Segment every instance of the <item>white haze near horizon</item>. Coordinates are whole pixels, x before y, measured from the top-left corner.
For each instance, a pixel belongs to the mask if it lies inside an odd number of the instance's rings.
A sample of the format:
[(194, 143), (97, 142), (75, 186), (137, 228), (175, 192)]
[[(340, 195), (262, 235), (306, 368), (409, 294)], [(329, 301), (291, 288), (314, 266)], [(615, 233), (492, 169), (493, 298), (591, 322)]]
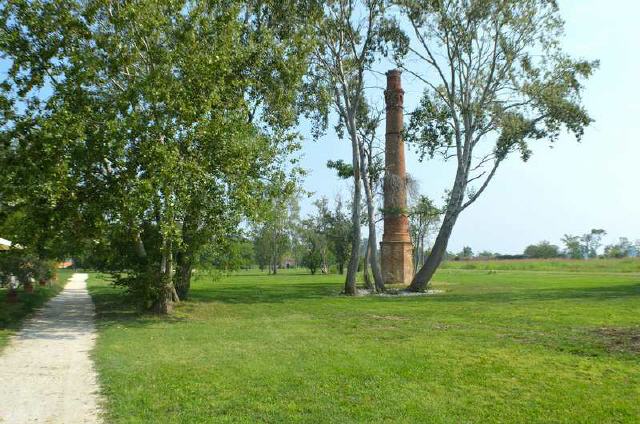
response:
[[(561, 0), (561, 13), (566, 22), (563, 48), (574, 57), (600, 60), (600, 68), (586, 83), (583, 102), (596, 122), (587, 128), (581, 143), (566, 134), (551, 147), (547, 141), (532, 145), (534, 154), (526, 164), (515, 155), (502, 164), (495, 178), (477, 202), (462, 214), (453, 233), (449, 246), (449, 251), (460, 251), (463, 246), (470, 246), (477, 252), (484, 250), (505, 253), (521, 253), (527, 245), (544, 240), (560, 245), (560, 238), (565, 234), (583, 234), (594, 228), (603, 228), (608, 232), (604, 243), (613, 243), (620, 237), (640, 240), (640, 195), (637, 182), (639, 173), (640, 147), (638, 131), (640, 116), (640, 57), (635, 46), (640, 40), (640, 26), (636, 24), (640, 11), (640, 3), (633, 0), (617, 0), (606, 2), (602, 0)], [(319, 141), (304, 140), (302, 165), (309, 173), (304, 182), (305, 189), (314, 193), (313, 198), (303, 200), (302, 210), (305, 214), (312, 210), (311, 201), (321, 195), (332, 199), (339, 195), (346, 199), (350, 196), (350, 184), (338, 179), (333, 171), (326, 168), (326, 162), (331, 159), (350, 161), (350, 148), (347, 141), (342, 141), (331, 131)], [(421, 191), (440, 202), (452, 179), (452, 167), (436, 159), (420, 163), (415, 153), (407, 151), (407, 171), (420, 182)], [(423, 88), (406, 72), (402, 77), (405, 88), (405, 110), (410, 113)], [(384, 78), (381, 74), (372, 85), (379, 86), (381, 102)]]

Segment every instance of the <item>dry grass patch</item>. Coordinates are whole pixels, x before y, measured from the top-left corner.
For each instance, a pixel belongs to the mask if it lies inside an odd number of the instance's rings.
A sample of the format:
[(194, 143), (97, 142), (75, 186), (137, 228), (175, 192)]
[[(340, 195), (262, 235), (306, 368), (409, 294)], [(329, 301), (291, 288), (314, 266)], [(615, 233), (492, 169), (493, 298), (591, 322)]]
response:
[(629, 327), (625, 328), (611, 327), (605, 327), (597, 330), (596, 333), (605, 345), (608, 351), (613, 352), (627, 353), (640, 354), (640, 327)]

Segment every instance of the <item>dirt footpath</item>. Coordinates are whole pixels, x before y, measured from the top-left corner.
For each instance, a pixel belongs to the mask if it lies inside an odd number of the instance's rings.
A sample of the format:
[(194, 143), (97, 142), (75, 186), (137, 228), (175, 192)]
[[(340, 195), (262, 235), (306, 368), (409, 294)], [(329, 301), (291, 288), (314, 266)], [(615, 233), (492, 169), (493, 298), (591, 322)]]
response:
[(94, 306), (86, 288), (87, 274), (74, 274), (62, 292), (50, 301), (31, 319), (26, 322), (23, 328), (0, 355), (0, 423), (46, 423), (65, 424), (98, 423), (98, 388), (96, 374), (89, 355), (95, 342)]

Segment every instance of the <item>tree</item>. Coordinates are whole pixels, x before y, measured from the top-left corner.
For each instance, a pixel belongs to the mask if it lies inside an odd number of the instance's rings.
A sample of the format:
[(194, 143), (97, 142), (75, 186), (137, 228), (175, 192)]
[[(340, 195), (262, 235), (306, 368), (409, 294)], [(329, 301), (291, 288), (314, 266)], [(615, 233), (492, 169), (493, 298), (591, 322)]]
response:
[(326, 210), (326, 203), (317, 203), (318, 214), (302, 221), (301, 230), (303, 243), (305, 247), (305, 251), (302, 262), (303, 266), (307, 267), (313, 275), (320, 269), (324, 273), (328, 273), (328, 267), (329, 243), (327, 239), (325, 223), (327, 222), (322, 219), (322, 215)]
[(298, 201), (294, 194), (284, 193), (272, 199), (269, 209), (262, 214), (260, 222), (255, 225), (254, 234), (254, 251), (256, 256), (256, 260), (261, 269), (267, 268), (270, 274), (277, 274), (277, 271), (285, 254), (291, 250), (291, 241), (295, 235), (300, 224), (299, 209)]
[(440, 222), (441, 211), (437, 208), (429, 197), (420, 195), (415, 204), (410, 207), (409, 218), (410, 233), (413, 245), (413, 249), (414, 267), (416, 272), (424, 263), (427, 247), (425, 244), (432, 232), (437, 229)]
[[(300, 111), (297, 99), (308, 63), (310, 18), (314, 15), (312, 7), (301, 1), (267, 1), (203, 0), (118, 2), (106, 1), (51, 0), (36, 3), (19, 0), (0, 5), (0, 51), (10, 62), (9, 72), (2, 84), (2, 166), (10, 176), (2, 187), (2, 213), (37, 223), (36, 236), (24, 243), (37, 243), (62, 230), (64, 239), (92, 240), (91, 250), (102, 255), (99, 262), (143, 303), (160, 313), (170, 312), (172, 301), (187, 295), (194, 260), (201, 248), (222, 241), (245, 218), (252, 218), (273, 195), (273, 182), (287, 179), (288, 155), (298, 147), (291, 130)], [(25, 182), (28, 190), (15, 190)]]
[[(243, 269), (248, 269), (254, 262), (254, 245), (252, 241), (242, 236), (233, 237), (229, 237), (225, 246), (221, 246), (221, 248), (213, 250), (212, 254), (207, 260), (211, 262), (207, 265), (212, 266), (225, 272), (236, 271)], [(198, 264), (201, 265), (204, 258), (202, 255)]]
[[(403, 69), (424, 83), (426, 88), (419, 105), (411, 117), (406, 136), (424, 158), (438, 155), (456, 160), (456, 172), (450, 189), (442, 223), (431, 253), (409, 287), (412, 292), (425, 289), (443, 258), (453, 229), (461, 213), (480, 197), (494, 177), (499, 166), (512, 153), (517, 151), (525, 162), (532, 155), (528, 142), (545, 139), (555, 141), (565, 128), (579, 139), (591, 119), (580, 103), (581, 81), (591, 75), (598, 62), (575, 61), (562, 52), (559, 41), (563, 26), (556, 1), (540, 0), (454, 0), (445, 2), (428, 0), (396, 0), (414, 36), (411, 40), (402, 33), (400, 24), (395, 27), (396, 58)], [(404, 58), (409, 53), (423, 65), (420, 69), (404, 66)]]
[(349, 260), (351, 249), (352, 226), (348, 217), (345, 213), (342, 198), (336, 198), (334, 210), (328, 215), (327, 230), (327, 236), (329, 244), (329, 248), (335, 259), (337, 269), (339, 274), (344, 274), (344, 265)]
[(377, 254), (378, 250), (377, 233), (376, 225), (378, 220), (376, 214), (378, 193), (382, 186), (384, 171), (384, 163), (380, 154), (380, 149), (376, 152), (379, 143), (376, 135), (382, 113), (373, 113), (365, 103), (360, 112), (361, 117), (359, 121), (363, 123), (359, 128), (359, 138), (358, 136), (362, 182), (365, 192), (365, 198), (367, 214), (368, 233), (367, 244), (365, 252), (364, 272), (365, 284), (370, 287), (367, 265), (371, 266), (374, 282), (375, 291), (382, 292), (386, 290)]
[(361, 232), (361, 182), (363, 167), (361, 159), (361, 142), (359, 135), (361, 125), (362, 110), (367, 106), (364, 91), (365, 73), (375, 59), (375, 52), (379, 46), (378, 37), (382, 29), (385, 0), (364, 0), (360, 1), (342, 0), (332, 0), (324, 3), (324, 18), (316, 29), (318, 44), (313, 56), (312, 71), (312, 79), (309, 90), (312, 95), (314, 103), (320, 106), (319, 111), (323, 118), (316, 121), (326, 124), (328, 113), (322, 106), (331, 104), (338, 117), (337, 129), (341, 137), (345, 131), (351, 144), (352, 155), (352, 168), (354, 185), (351, 220), (352, 225), (351, 252), (344, 289), (345, 294), (352, 295), (356, 294), (356, 275), (359, 263)]
[(542, 241), (537, 244), (533, 245), (529, 245), (524, 251), (524, 255), (530, 258), (541, 258), (545, 259), (550, 258), (555, 258), (560, 255), (558, 246), (550, 244), (548, 241)]
[(461, 258), (468, 259), (473, 257), (473, 252), (472, 248), (468, 246), (464, 246), (462, 250), (457, 256)]
[(604, 249), (604, 256), (608, 258), (622, 258), (632, 256), (634, 252), (634, 247), (632, 243), (625, 237), (621, 237), (618, 243), (610, 245), (607, 245)]
[(565, 246), (564, 254), (571, 259), (583, 259), (584, 257), (583, 251), (580, 239), (580, 236), (577, 236), (565, 234), (562, 239), (562, 241)]
[(606, 233), (605, 229), (593, 229), (588, 233), (584, 234), (581, 239), (582, 243), (582, 252), (584, 258), (593, 258), (598, 256), (597, 251), (602, 243), (602, 238)]

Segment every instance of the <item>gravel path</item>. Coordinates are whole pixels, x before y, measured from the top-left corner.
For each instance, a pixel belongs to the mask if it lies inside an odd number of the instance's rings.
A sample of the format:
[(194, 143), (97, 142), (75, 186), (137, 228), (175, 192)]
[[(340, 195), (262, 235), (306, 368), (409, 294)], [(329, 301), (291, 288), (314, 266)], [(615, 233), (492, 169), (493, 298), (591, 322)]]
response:
[(12, 340), (0, 356), (0, 423), (20, 424), (25, 423), (77, 424), (86, 423), (99, 423), (98, 412), (98, 388), (95, 370), (89, 355), (95, 343), (94, 306), (86, 288), (87, 274), (74, 274), (62, 292), (50, 301), (31, 319), (26, 322), (23, 328)]

